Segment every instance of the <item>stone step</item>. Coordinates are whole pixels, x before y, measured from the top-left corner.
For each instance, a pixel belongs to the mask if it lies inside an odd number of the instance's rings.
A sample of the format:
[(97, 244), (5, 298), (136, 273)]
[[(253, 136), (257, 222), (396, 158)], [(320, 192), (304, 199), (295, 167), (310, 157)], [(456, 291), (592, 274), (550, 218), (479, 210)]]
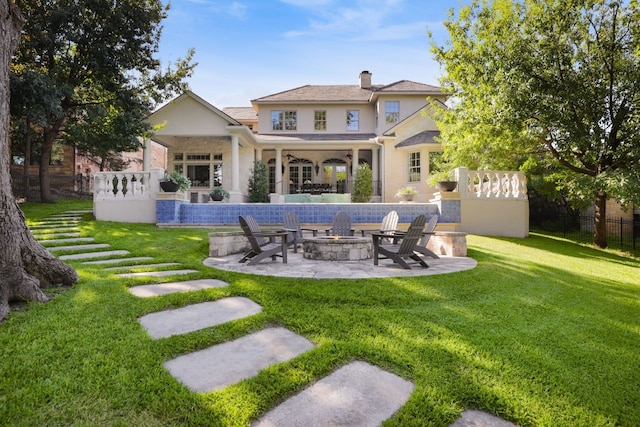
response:
[(105, 265), (122, 263), (129, 262), (144, 261), (148, 261), (153, 260), (153, 257), (131, 257), (127, 258), (120, 258), (103, 260), (95, 261), (87, 261), (80, 264), (87, 265)]
[(143, 285), (131, 287), (128, 289), (130, 293), (136, 296), (146, 298), (180, 292), (187, 292), (219, 287), (224, 287), (228, 286), (228, 283), (217, 279), (198, 279), (196, 280), (167, 283)]
[(336, 426), (340, 425), (361, 426), (377, 426), (389, 418), (405, 404), (414, 388), (412, 383), (367, 363), (357, 361), (344, 366), (298, 394), (288, 399), (255, 422), (252, 427), (291, 426)]
[(72, 226), (76, 226), (80, 223), (77, 221), (52, 221), (48, 222), (46, 221), (42, 221), (29, 226), (30, 229), (34, 229), (38, 230), (40, 229), (62, 227)]
[(49, 244), (68, 243), (72, 243), (91, 242), (95, 241), (95, 239), (91, 237), (79, 237), (77, 238), (52, 239), (39, 239), (39, 243), (44, 246), (48, 245)]
[(44, 228), (40, 230), (34, 230), (30, 229), (31, 233), (35, 236), (42, 234), (57, 233), (74, 232), (79, 231), (78, 227), (54, 227), (50, 228)]
[(78, 232), (72, 232), (68, 233), (64, 232), (63, 233), (45, 234), (33, 234), (37, 241), (38, 240), (44, 240), (56, 238), (67, 238), (80, 237), (82, 233)]
[(475, 410), (465, 410), (457, 420), (448, 427), (518, 427), (517, 425), (483, 411)]
[(261, 306), (244, 297), (227, 297), (219, 300), (189, 305), (185, 307), (148, 314), (138, 319), (140, 323), (154, 339), (187, 333), (214, 326), (253, 315), (262, 311)]
[(180, 265), (180, 263), (171, 262), (171, 263), (144, 264), (134, 265), (126, 265), (106, 268), (103, 270), (108, 271), (124, 270), (145, 269), (149, 269), (163, 267), (173, 266)]
[(69, 251), (79, 251), (97, 249), (103, 249), (111, 246), (108, 244), (88, 244), (86, 245), (75, 245), (59, 246), (47, 248), (48, 252)]
[(113, 251), (92, 252), (67, 255), (58, 256), (57, 258), (61, 260), (76, 260), (97, 258), (117, 256), (128, 255), (130, 252), (126, 250), (111, 250)]
[(236, 340), (217, 345), (164, 362), (165, 368), (179, 381), (193, 391), (202, 392), (218, 390), (247, 378), (257, 375), (259, 371), (273, 364), (287, 361), (301, 354), (314, 348), (313, 344), (305, 338), (286, 329), (277, 327), (266, 329), (240, 338)]
[(198, 270), (185, 269), (181, 270), (174, 270), (158, 271), (144, 272), (128, 273), (116, 274), (116, 276), (121, 277), (129, 278), (134, 277), (162, 277), (174, 275), (184, 275), (192, 273), (198, 272)]

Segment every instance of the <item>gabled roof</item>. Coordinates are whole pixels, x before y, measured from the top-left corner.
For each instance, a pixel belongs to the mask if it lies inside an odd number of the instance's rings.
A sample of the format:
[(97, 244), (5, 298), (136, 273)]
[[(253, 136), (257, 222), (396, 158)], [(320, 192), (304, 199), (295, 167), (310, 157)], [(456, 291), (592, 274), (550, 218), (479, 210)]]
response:
[(401, 80), (385, 86), (380, 87), (375, 90), (376, 93), (408, 93), (431, 94), (435, 94), (442, 95), (443, 93), (440, 87), (435, 86), (411, 81), (407, 80)]
[(444, 95), (439, 87), (407, 80), (402, 80), (386, 85), (373, 85), (370, 87), (362, 88), (358, 85), (306, 85), (274, 94), (252, 100), (252, 104), (259, 103), (367, 103), (371, 101), (381, 94), (388, 94), (431, 95)]
[(300, 87), (259, 98), (252, 100), (252, 103), (321, 103), (341, 102), (366, 103), (370, 98), (371, 90), (361, 88), (357, 85), (306, 85)]
[(203, 99), (191, 91), (187, 90), (176, 98), (172, 100), (154, 112), (148, 117), (152, 117), (162, 111), (170, 109), (175, 105), (183, 101), (187, 98), (191, 98), (200, 104), (204, 107), (228, 122), (228, 125), (242, 125), (232, 117)]
[(411, 146), (428, 143), (439, 143), (434, 138), (440, 135), (440, 131), (426, 130), (412, 136), (402, 141), (395, 145), (395, 148), (399, 148)]
[(224, 113), (239, 121), (244, 120), (258, 120), (258, 115), (253, 107), (226, 107), (222, 109)]

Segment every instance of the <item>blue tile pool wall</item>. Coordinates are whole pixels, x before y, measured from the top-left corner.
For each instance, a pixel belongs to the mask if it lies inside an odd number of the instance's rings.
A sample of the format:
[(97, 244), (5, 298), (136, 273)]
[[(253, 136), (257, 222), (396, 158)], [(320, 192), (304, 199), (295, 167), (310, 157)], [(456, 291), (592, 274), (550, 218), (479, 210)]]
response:
[(185, 201), (169, 200), (157, 200), (156, 203), (156, 217), (157, 223), (180, 223), (180, 212), (182, 205), (189, 204)]
[(399, 223), (410, 223), (414, 217), (424, 213), (428, 220), (432, 215), (439, 215), (441, 222), (459, 222), (459, 202), (455, 213), (455, 205), (447, 205), (447, 209), (454, 209), (453, 214), (447, 213), (441, 215), (436, 204), (423, 204), (419, 203), (403, 204), (392, 203), (388, 204), (375, 203), (315, 204), (304, 203), (270, 204), (253, 204), (249, 203), (241, 204), (219, 203), (190, 203), (182, 201), (157, 201), (157, 223), (204, 224), (237, 225), (239, 215), (251, 215), (261, 224), (282, 224), (285, 212), (292, 211), (296, 213), (302, 223), (319, 223), (326, 224), (330, 223), (337, 212), (344, 211), (350, 215), (354, 224), (363, 223), (379, 223), (389, 211), (395, 210), (399, 213)]
[(460, 200), (441, 200), (441, 207), (442, 211), (440, 215), (439, 222), (448, 223), (461, 223), (461, 207)]

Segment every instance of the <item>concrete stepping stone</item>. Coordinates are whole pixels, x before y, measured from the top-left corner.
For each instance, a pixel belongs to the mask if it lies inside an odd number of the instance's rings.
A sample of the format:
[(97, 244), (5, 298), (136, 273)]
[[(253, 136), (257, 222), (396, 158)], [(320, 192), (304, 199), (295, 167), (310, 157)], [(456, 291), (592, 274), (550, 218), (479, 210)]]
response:
[(89, 244), (87, 245), (77, 245), (59, 246), (47, 248), (48, 252), (65, 251), (79, 251), (84, 250), (103, 249), (111, 246), (108, 244)]
[(112, 251), (92, 252), (75, 254), (58, 256), (57, 258), (61, 260), (77, 260), (86, 259), (107, 257), (116, 256), (128, 255), (130, 252), (126, 250), (114, 250)]
[(473, 410), (464, 410), (460, 418), (450, 425), (450, 427), (517, 427), (517, 425), (483, 411)]
[(77, 221), (53, 221), (49, 222), (43, 221), (29, 226), (30, 229), (37, 229), (35, 230), (41, 229), (50, 228), (65, 227), (76, 226), (80, 223)]
[(148, 314), (138, 319), (140, 323), (153, 339), (163, 338), (195, 331), (253, 315), (262, 311), (262, 307), (246, 297), (227, 297), (219, 300), (189, 305), (185, 307)]
[(103, 270), (107, 271), (126, 270), (126, 269), (130, 270), (137, 269), (149, 269), (153, 268), (173, 266), (180, 265), (180, 263), (171, 262), (169, 263), (146, 264), (130, 265), (125, 265), (113, 267), (106, 268)]
[(79, 237), (77, 238), (52, 239), (41, 239), (40, 238), (39, 243), (44, 246), (49, 244), (70, 243), (74, 243), (91, 242), (95, 241), (95, 239), (91, 237)]
[(71, 232), (75, 232), (79, 230), (78, 227), (53, 227), (49, 228), (44, 228), (39, 230), (35, 229), (37, 230), (30, 229), (31, 233), (35, 236), (42, 234), (58, 233)]
[(200, 279), (196, 280), (157, 284), (143, 285), (131, 287), (128, 289), (130, 293), (138, 297), (146, 298), (147, 297), (152, 297), (174, 293), (196, 291), (210, 288), (223, 287), (228, 286), (228, 283), (217, 279)]
[(344, 366), (300, 393), (290, 398), (266, 414), (253, 424), (253, 427), (322, 426), (377, 426), (397, 412), (407, 401), (414, 388), (412, 383), (390, 373), (364, 362), (357, 361)]
[(67, 233), (63, 233), (43, 234), (37, 234), (39, 233), (34, 234), (35, 239), (38, 240), (43, 240), (55, 238), (69, 238), (80, 237), (82, 233), (78, 232), (71, 232)]
[(80, 264), (87, 265), (104, 265), (122, 263), (126, 262), (143, 261), (148, 261), (153, 260), (153, 257), (132, 257), (128, 258), (120, 258), (104, 260), (92, 261), (87, 261)]
[(158, 271), (144, 272), (128, 273), (116, 274), (116, 276), (121, 277), (129, 278), (134, 277), (162, 277), (174, 275), (183, 275), (198, 272), (198, 270), (186, 269), (181, 270), (174, 270)]
[(200, 392), (218, 390), (247, 378), (257, 375), (259, 371), (273, 364), (287, 361), (301, 354), (314, 348), (313, 344), (305, 338), (285, 328), (270, 328), (242, 337), (236, 340), (217, 345), (164, 362), (165, 368), (179, 381), (193, 391)]

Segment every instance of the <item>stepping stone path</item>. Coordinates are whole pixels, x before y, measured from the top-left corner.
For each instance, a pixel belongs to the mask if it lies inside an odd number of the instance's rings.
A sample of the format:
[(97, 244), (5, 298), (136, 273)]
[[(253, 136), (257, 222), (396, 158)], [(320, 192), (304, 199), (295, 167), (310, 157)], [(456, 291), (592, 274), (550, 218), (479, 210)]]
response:
[[(342, 367), (271, 410), (254, 423), (253, 427), (286, 426), (324, 426), (329, 425), (374, 426), (389, 418), (405, 404), (414, 388), (411, 382), (364, 362), (356, 361)], [(272, 327), (166, 361), (163, 365), (177, 380), (194, 392), (206, 392), (220, 389), (256, 375), (263, 369), (276, 363), (285, 362), (315, 348), (314, 344), (302, 336), (282, 327)], [(139, 322), (152, 338), (163, 338), (195, 331), (261, 313), (262, 307), (246, 297), (227, 297), (215, 301), (193, 304), (181, 308), (151, 313), (139, 318)], [(125, 250), (90, 251), (94, 249), (109, 248), (109, 244), (87, 244), (81, 245), (52, 246), (47, 249), (52, 252), (67, 250), (80, 253), (57, 256), (62, 260), (104, 259), (82, 262), (83, 265), (110, 266), (103, 270), (132, 270), (147, 269), (151, 271), (122, 273), (115, 275), (121, 277), (156, 277), (187, 274), (198, 271), (189, 269), (156, 271), (152, 269), (178, 265), (178, 263), (134, 264), (129, 263), (152, 261), (152, 257), (123, 257), (130, 253)], [(93, 238), (81, 238), (77, 227), (83, 214), (92, 211), (69, 211), (30, 227), (35, 238), (44, 245), (92, 242)], [(141, 298), (156, 297), (179, 292), (191, 292), (228, 286), (226, 282), (214, 279), (201, 279), (168, 283), (135, 286), (128, 289), (131, 294)], [(481, 411), (467, 411), (450, 427), (515, 427), (515, 425)]]
[(173, 310), (167, 310), (146, 315), (138, 319), (140, 323), (147, 331), (152, 338), (160, 338), (187, 333), (235, 320), (259, 313), (263, 310), (259, 305), (247, 298), (241, 297), (230, 297), (214, 301), (200, 303)]

